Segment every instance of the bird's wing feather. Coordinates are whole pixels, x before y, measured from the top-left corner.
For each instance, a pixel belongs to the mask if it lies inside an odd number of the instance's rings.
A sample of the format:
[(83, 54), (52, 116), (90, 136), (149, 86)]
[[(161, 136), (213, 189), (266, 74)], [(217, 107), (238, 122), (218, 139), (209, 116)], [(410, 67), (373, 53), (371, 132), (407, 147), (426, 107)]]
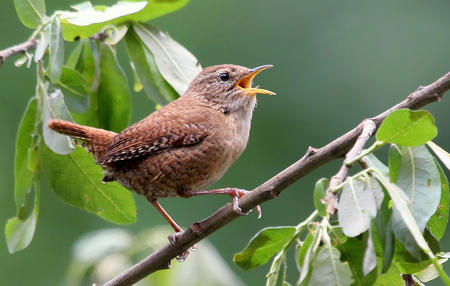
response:
[(207, 123), (204, 117), (200, 115), (193, 115), (189, 116), (179, 116), (175, 118), (159, 118), (157, 120), (151, 116), (129, 127), (114, 137), (105, 155), (99, 162), (102, 165), (115, 162), (127, 160), (143, 156), (146, 156), (158, 153), (164, 150), (189, 146), (199, 143), (208, 136), (207, 129)]

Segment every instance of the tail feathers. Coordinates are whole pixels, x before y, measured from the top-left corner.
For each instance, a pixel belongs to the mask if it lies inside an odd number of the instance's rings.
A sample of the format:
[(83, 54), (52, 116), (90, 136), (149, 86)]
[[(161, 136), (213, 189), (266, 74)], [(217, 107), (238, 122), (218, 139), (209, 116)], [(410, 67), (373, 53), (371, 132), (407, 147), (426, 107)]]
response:
[(48, 122), (47, 126), (51, 129), (59, 133), (67, 135), (76, 139), (80, 139), (81, 141), (85, 142), (88, 149), (91, 153), (93, 153), (97, 161), (101, 159), (105, 154), (108, 147), (112, 139), (116, 134), (115, 132), (109, 131), (102, 129), (86, 126), (80, 125), (70, 122), (62, 120), (57, 119), (53, 119)]

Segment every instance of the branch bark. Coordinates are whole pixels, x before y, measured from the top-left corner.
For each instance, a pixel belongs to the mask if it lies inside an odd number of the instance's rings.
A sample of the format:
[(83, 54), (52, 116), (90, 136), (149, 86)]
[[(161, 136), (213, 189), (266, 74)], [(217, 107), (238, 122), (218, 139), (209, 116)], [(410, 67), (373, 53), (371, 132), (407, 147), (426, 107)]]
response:
[[(351, 149), (362, 132), (364, 124), (360, 123), (359, 125), (345, 134), (319, 149), (309, 148), (302, 158), (261, 185), (256, 188), (250, 193), (239, 200), (239, 206), (245, 212), (268, 200), (278, 197), (281, 191), (302, 177), (328, 162), (343, 156)], [(176, 257), (207, 236), (239, 217), (233, 210), (230, 203), (222, 207), (209, 217), (192, 225), (182, 234), (176, 237), (173, 243), (169, 243), (142, 260), (138, 263), (106, 283), (105, 286), (130, 285), (142, 279), (148, 275), (158, 270), (167, 268), (171, 260)], [(440, 101), (444, 94), (450, 87), (450, 72), (445, 75), (430, 85), (422, 87), (409, 95), (406, 99), (382, 113), (370, 119), (378, 129), (384, 118), (397, 109), (405, 108), (416, 109), (435, 101)]]
[(16, 54), (23, 53), (27, 52), (27, 51), (35, 48), (37, 44), (37, 43), (36, 39), (32, 38), (31, 38), (26, 41), (17, 45), (10, 47), (0, 51), (0, 67), (6, 60), (6, 59)]

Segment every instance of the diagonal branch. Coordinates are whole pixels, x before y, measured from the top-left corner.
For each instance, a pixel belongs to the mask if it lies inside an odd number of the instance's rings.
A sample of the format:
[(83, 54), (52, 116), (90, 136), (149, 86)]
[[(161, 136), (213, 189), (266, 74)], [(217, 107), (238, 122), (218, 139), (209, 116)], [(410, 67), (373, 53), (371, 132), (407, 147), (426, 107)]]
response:
[[(309, 148), (302, 158), (261, 185), (256, 188), (250, 193), (239, 200), (239, 206), (245, 212), (268, 200), (278, 197), (281, 191), (302, 177), (328, 162), (343, 156), (351, 149), (362, 132), (364, 124), (360, 123), (359, 125), (345, 134), (319, 149)], [(182, 234), (177, 236), (173, 244), (169, 243), (142, 260), (138, 263), (106, 283), (105, 286), (130, 285), (142, 279), (148, 275), (158, 270), (167, 268), (171, 260), (176, 257), (207, 236), (239, 217), (233, 210), (230, 203), (222, 207), (209, 217), (199, 222), (196, 222)], [(450, 72), (445, 75), (430, 85), (420, 88), (409, 95), (406, 99), (382, 113), (370, 119), (378, 127), (387, 115), (396, 110), (402, 108), (416, 109), (435, 101), (440, 101), (444, 94), (450, 87)]]

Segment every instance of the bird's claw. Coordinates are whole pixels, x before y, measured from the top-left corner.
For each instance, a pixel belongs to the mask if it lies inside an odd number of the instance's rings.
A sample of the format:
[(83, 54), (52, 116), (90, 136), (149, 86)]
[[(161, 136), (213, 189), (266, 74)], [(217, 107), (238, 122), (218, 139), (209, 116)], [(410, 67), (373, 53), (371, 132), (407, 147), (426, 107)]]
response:
[[(234, 212), (242, 216), (246, 216), (253, 210), (250, 210), (246, 213), (242, 211), (238, 204), (238, 200), (242, 197), (251, 192), (248, 192), (250, 191), (239, 189), (233, 189), (233, 192), (232, 197), (233, 197), (232, 206), (233, 212)], [(260, 219), (262, 215), (262, 211), (260, 206), (258, 204), (255, 208), (258, 214), (258, 219)]]
[[(180, 262), (184, 262), (189, 254), (190, 254), (190, 251), (194, 251), (197, 250), (197, 245), (195, 244), (187, 250), (179, 254), (176, 258), (177, 261)], [(168, 236), (168, 239), (171, 244), (175, 247), (176, 241), (180, 235), (181, 235), (185, 232), (183, 231), (179, 231), (175, 233)]]

